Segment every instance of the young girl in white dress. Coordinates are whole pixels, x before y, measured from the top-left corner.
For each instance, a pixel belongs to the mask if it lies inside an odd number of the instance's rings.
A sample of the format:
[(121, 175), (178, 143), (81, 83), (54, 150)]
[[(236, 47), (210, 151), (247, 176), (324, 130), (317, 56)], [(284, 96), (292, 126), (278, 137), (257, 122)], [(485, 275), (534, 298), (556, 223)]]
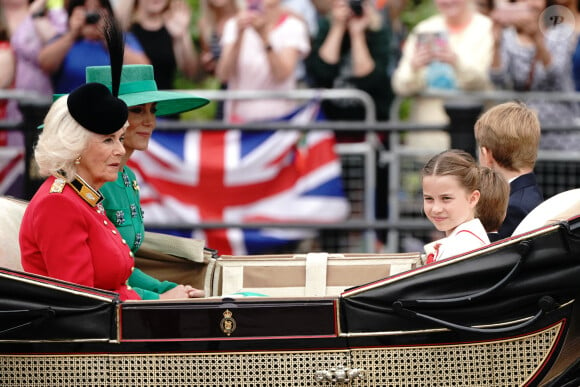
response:
[(490, 241), (485, 229), (480, 221), (476, 216), (476, 207), (481, 195), (480, 188), (480, 176), (481, 170), (474, 158), (468, 153), (458, 150), (449, 150), (436, 155), (426, 163), (422, 171), (423, 207), (426, 216), (433, 223), (437, 230), (444, 232), (446, 237), (430, 243), (425, 246), (425, 251), (427, 255), (427, 263), (438, 261), (487, 245)]

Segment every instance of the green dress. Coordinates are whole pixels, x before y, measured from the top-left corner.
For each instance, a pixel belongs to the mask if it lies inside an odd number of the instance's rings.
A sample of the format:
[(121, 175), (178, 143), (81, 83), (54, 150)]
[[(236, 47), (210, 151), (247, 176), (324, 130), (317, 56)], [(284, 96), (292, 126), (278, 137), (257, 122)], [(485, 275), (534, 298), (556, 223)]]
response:
[[(100, 190), (104, 198), (102, 204), (105, 209), (107, 217), (113, 222), (130, 248), (133, 253), (137, 252), (143, 240), (145, 233), (145, 229), (143, 221), (143, 212), (140, 205), (139, 188), (134, 172), (129, 168), (125, 166), (122, 171), (118, 173), (117, 181), (105, 183)], [(177, 286), (177, 284), (167, 281), (160, 281), (150, 276), (139, 269), (135, 268), (128, 280), (128, 285), (140, 295), (142, 299), (150, 300), (155, 299), (159, 299), (159, 295)]]

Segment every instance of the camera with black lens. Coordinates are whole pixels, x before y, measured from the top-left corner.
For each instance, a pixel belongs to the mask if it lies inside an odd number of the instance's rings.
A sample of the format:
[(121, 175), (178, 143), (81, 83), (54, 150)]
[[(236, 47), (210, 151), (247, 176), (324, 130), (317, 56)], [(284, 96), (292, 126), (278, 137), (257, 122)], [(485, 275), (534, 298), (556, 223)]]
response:
[(349, 0), (349, 5), (355, 16), (359, 17), (362, 16), (363, 12), (363, 0)]
[(94, 24), (98, 23), (101, 17), (101, 16), (99, 13), (95, 12), (87, 12), (85, 16), (85, 23), (88, 24)]

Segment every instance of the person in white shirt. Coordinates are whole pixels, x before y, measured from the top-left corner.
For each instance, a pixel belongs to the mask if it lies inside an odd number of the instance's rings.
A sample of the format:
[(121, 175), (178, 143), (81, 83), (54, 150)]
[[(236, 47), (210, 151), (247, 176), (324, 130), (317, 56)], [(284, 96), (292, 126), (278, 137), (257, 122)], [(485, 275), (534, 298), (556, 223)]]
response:
[[(438, 230), (445, 233), (445, 238), (430, 243), (425, 246), (425, 252), (427, 256), (427, 263), (443, 260), (486, 245), (490, 243), (487, 233), (481, 222), (476, 216), (477, 205), (482, 195), (480, 190), (481, 182), (481, 176), (484, 171), (477, 163), (473, 156), (466, 152), (452, 149), (441, 153), (430, 159), (425, 165), (422, 171), (423, 205), (425, 214)], [(486, 167), (485, 172), (490, 173)]]
[[(222, 50), (216, 66), (215, 74), (220, 81), (227, 85), (227, 90), (264, 90), (282, 92), (297, 89), (296, 71), (300, 62), (310, 52), (310, 37), (306, 23), (283, 6), (280, 0), (246, 0), (245, 8), (225, 23), (220, 43)], [(226, 121), (236, 123), (261, 121), (275, 119), (288, 115), (298, 107), (297, 101), (276, 98), (251, 100), (225, 101), (224, 116)]]

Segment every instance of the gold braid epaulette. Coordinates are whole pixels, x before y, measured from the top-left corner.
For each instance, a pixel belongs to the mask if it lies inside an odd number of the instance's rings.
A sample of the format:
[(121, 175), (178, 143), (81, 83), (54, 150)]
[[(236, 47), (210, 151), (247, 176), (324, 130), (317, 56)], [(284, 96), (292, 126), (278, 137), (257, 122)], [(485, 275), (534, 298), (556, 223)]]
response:
[(56, 178), (51, 186), (49, 193), (62, 193), (66, 184), (66, 182), (64, 179), (60, 178)]

